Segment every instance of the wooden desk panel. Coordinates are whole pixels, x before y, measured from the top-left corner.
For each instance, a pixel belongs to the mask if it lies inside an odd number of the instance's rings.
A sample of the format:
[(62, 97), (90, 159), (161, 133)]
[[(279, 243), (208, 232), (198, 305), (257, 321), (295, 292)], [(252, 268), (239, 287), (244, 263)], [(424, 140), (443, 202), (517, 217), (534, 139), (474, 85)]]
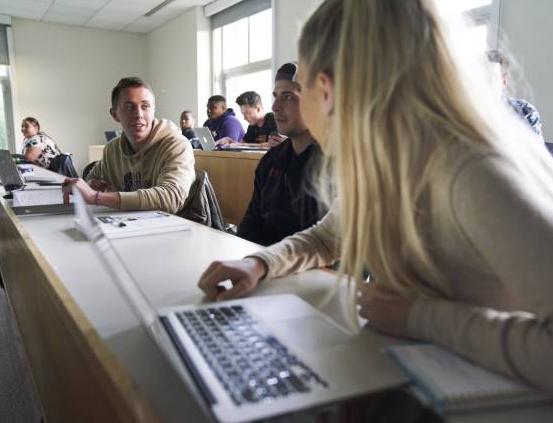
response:
[(229, 152), (217, 151), (211, 152), (195, 150), (196, 169), (207, 171), (217, 196), (217, 198), (226, 222), (236, 224), (240, 222), (246, 210), (251, 198), (253, 191), (255, 170), (264, 153), (258, 152)]
[(106, 346), (39, 251), (24, 230), (18, 220), (4, 204), (0, 205), (0, 266), (5, 287), (24, 344), (27, 360), (31, 368), (32, 377), (43, 407), (44, 417), (51, 422), (147, 422), (159, 421), (134, 385), (127, 373)]

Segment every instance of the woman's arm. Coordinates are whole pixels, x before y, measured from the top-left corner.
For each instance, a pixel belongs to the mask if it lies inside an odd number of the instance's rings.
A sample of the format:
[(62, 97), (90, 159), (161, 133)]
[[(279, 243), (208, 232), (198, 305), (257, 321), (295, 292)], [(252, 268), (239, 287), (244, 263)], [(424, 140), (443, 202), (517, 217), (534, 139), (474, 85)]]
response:
[[(286, 238), (280, 242), (257, 253), (238, 261), (216, 262), (211, 264), (201, 277), (198, 285), (211, 300), (216, 300), (228, 299), (242, 296), (253, 290), (261, 279), (267, 277), (272, 278), (302, 271), (312, 268), (325, 266), (335, 261), (339, 254), (339, 242), (335, 232), (335, 224), (336, 218), (332, 210), (316, 225), (308, 229)], [(234, 287), (226, 292), (219, 284), (229, 278)]]
[(338, 229), (337, 214), (334, 206), (316, 225), (288, 237), (270, 247), (251, 255), (261, 260), (266, 264), (268, 271), (266, 277), (273, 278), (301, 272), (309, 269), (327, 266), (332, 264), (339, 258), (340, 248), (340, 238), (337, 233)]
[(38, 158), (41, 154), (42, 153), (42, 149), (41, 147), (33, 146), (27, 146), (24, 150), (23, 154), (24, 158), (27, 162), (33, 163), (37, 163)]
[(487, 367), (553, 391), (553, 234), (553, 201), (550, 189), (546, 189), (538, 179), (525, 176), (512, 165), (499, 158), (486, 158), (472, 162), (459, 173), (451, 186), (450, 201), (453, 223), (460, 230), (460, 240), (452, 240), (451, 253), (463, 258), (463, 252), (469, 249), (479, 255), (488, 268), (482, 270), (490, 273), (502, 283), (504, 292), (513, 304), (502, 310), (455, 301), (415, 300), (409, 310), (408, 333), (412, 338), (432, 340)]

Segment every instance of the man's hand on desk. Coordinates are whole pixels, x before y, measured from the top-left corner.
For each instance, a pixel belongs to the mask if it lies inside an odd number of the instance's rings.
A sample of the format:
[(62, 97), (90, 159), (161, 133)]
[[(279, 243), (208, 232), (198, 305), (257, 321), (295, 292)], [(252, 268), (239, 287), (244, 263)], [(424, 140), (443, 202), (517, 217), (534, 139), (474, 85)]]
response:
[(89, 186), (94, 190), (103, 192), (107, 190), (109, 186), (108, 182), (98, 179), (92, 179), (88, 181)]
[(276, 134), (277, 135), (272, 135), (268, 136), (268, 146), (272, 148), (278, 145), (288, 138), (287, 137), (282, 135)]
[[(255, 288), (260, 280), (266, 275), (267, 271), (265, 263), (257, 258), (249, 257), (241, 260), (220, 262), (220, 261), (213, 262), (202, 275), (198, 284), (199, 288), (203, 290), (210, 301), (220, 301), (244, 296)], [(233, 285), (231, 289), (226, 289), (220, 284), (229, 279)]]
[[(69, 196), (71, 195), (73, 186), (78, 190), (87, 204), (94, 205), (100, 205), (109, 207), (115, 209), (119, 209), (121, 205), (121, 198), (119, 192), (105, 192), (102, 190), (96, 190), (81, 178), (66, 178), (63, 184), (64, 203), (69, 204)], [(108, 186), (104, 181), (97, 180), (100, 184), (100, 188), (104, 188)], [(107, 185), (104, 187), (102, 183)]]
[(221, 147), (235, 142), (234, 140), (229, 137), (224, 137), (215, 142), (216, 145)]
[(78, 178), (66, 178), (63, 184), (63, 193), (64, 203), (67, 204), (69, 203), (69, 196), (71, 195), (73, 186), (77, 188), (87, 204), (95, 204), (96, 192), (89, 184), (82, 179)]

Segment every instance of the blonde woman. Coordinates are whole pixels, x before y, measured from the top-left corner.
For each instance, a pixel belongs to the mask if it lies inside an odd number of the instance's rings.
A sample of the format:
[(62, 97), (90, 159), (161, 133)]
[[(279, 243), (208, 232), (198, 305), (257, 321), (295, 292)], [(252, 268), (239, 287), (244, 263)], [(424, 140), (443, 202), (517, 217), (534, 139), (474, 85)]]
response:
[[(387, 334), (437, 343), (491, 369), (553, 391), (553, 214), (553, 163), (540, 142), (520, 142), (534, 136), (484, 82), (475, 78), (479, 69), (468, 68), (464, 53), (457, 49), (433, 3), (427, 0), (326, 0), (305, 25), (299, 44), (302, 117), (326, 153), (337, 199), (333, 210), (317, 225), (241, 261), (212, 263), (198, 283), (211, 299), (225, 299), (246, 294), (263, 278), (272, 278), (328, 264), (340, 257), (342, 272), (355, 278), (361, 315), (369, 320), (369, 325)], [(366, 285), (359, 278), (367, 267), (376, 280)], [(217, 284), (226, 279), (233, 281), (233, 288), (223, 293)]]

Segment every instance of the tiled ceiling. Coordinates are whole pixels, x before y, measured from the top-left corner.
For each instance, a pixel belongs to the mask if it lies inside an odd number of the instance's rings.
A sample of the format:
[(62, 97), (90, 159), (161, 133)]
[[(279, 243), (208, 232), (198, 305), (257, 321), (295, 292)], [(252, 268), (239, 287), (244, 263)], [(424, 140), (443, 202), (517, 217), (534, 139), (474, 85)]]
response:
[(157, 28), (173, 18), (178, 16), (191, 7), (204, 5), (214, 0), (174, 0), (148, 18), (143, 15), (164, 1), (162, 0), (0, 0), (0, 14), (8, 15), (13, 17), (30, 19), (45, 22), (58, 23), (88, 27), (145, 33)]

